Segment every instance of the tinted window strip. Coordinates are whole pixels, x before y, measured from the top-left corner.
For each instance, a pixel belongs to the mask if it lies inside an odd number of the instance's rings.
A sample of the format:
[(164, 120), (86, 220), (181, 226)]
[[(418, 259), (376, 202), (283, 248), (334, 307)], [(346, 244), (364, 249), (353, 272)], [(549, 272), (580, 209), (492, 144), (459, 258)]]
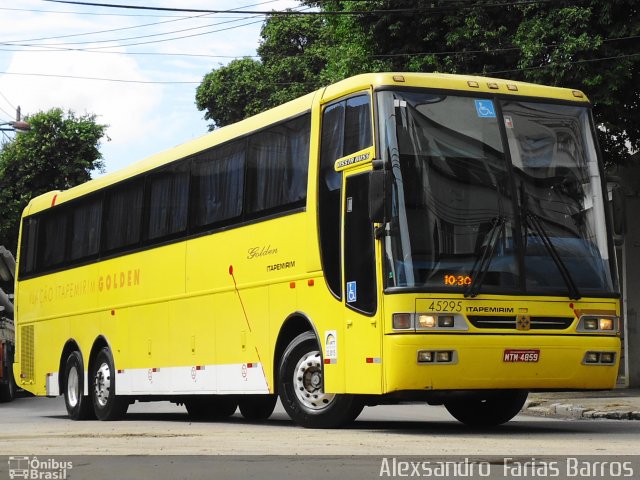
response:
[[(19, 269), (19, 279), (26, 279), (61, 271), (71, 268), (121, 256), (217, 232), (252, 224), (305, 210), (307, 195), (308, 170), (310, 155), (309, 145), (311, 133), (310, 126), (310, 112), (308, 111), (278, 123), (269, 125), (242, 137), (236, 138), (184, 158), (173, 161), (83, 196), (23, 218), (23, 235), (28, 222), (36, 220), (36, 261), (32, 269), (26, 270), (22, 261)], [(192, 180), (194, 160), (206, 154), (212, 154), (234, 142), (244, 143), (246, 158), (249, 138), (268, 129), (285, 128), (307, 137), (307, 148), (303, 155), (306, 173), (303, 177), (304, 196), (300, 199), (248, 215), (244, 213), (232, 221), (200, 226), (192, 233), (191, 226)], [(186, 171), (188, 175), (187, 206), (188, 204), (186, 227), (179, 232), (175, 232), (153, 239), (145, 239), (149, 214), (147, 201), (149, 184), (154, 174), (160, 174), (162, 170), (179, 171)], [(125, 191), (136, 184), (140, 184), (142, 201), (139, 207), (143, 211), (139, 214), (137, 239), (114, 245), (109, 249), (104, 238), (108, 233), (107, 217), (110, 206), (108, 201), (120, 191)], [(69, 250), (72, 239), (72, 220), (77, 208), (81, 208), (97, 199), (101, 202), (100, 223), (100, 246), (99, 253), (72, 259)], [(38, 265), (40, 236), (44, 235), (41, 223), (46, 221), (56, 215), (67, 215), (66, 237), (62, 262), (44, 266)], [(29, 242), (28, 236), (21, 247), (21, 256), (27, 258), (34, 253), (23, 249)], [(302, 129), (295, 130), (291, 127), (297, 122), (304, 125)], [(247, 177), (245, 160), (245, 182)]]

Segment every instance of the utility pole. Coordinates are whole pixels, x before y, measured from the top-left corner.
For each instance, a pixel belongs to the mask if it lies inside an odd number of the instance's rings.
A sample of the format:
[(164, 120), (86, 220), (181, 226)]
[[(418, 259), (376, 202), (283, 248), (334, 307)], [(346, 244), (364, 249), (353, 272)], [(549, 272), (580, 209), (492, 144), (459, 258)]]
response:
[[(21, 120), (21, 108), (19, 105), (16, 110), (16, 120), (9, 122), (0, 122), (0, 131), (21, 132), (25, 132), (31, 129), (30, 124), (26, 122)], [(10, 127), (8, 128), (1, 128), (3, 127)]]

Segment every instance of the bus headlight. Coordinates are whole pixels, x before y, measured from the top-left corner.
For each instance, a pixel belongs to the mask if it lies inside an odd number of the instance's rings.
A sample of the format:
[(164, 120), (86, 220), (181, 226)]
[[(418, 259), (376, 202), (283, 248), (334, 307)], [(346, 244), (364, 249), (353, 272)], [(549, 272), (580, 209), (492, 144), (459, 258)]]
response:
[(616, 360), (616, 352), (605, 351), (601, 352), (597, 351), (586, 351), (583, 361), (583, 364), (594, 365), (611, 365), (615, 364)]
[(417, 328), (434, 328), (436, 325), (436, 316), (431, 314), (419, 314)]
[(420, 350), (417, 355), (417, 359), (418, 363), (432, 363), (434, 359), (434, 352), (430, 351)]
[(582, 316), (577, 328), (577, 332), (594, 332), (613, 333), (617, 333), (619, 328), (619, 319), (615, 316)]
[(468, 330), (468, 325), (463, 315), (459, 314), (443, 313), (419, 312), (417, 313), (394, 313), (392, 316), (392, 329), (398, 331), (417, 332), (434, 331), (459, 330), (464, 331)]
[(457, 352), (454, 350), (418, 350), (417, 355), (417, 362), (420, 364), (428, 363), (431, 364), (435, 363), (438, 364), (457, 364)]
[(438, 327), (445, 328), (453, 328), (455, 325), (455, 319), (453, 315), (442, 315), (438, 316)]

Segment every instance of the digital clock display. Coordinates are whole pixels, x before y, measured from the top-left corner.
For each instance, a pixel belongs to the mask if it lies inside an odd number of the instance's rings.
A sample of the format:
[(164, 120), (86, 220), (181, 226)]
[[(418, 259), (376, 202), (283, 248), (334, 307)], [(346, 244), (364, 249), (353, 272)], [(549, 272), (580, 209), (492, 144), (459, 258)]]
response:
[(472, 279), (470, 276), (466, 275), (444, 274), (444, 284), (448, 286), (468, 286), (472, 284)]

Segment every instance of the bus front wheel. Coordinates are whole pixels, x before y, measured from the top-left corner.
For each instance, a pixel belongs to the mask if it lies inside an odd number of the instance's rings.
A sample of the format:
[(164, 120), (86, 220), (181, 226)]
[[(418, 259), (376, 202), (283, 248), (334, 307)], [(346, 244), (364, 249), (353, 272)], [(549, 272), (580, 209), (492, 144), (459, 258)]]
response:
[(517, 390), (509, 390), (507, 391), (491, 391), (475, 396), (464, 398), (459, 398), (445, 402), (444, 405), (451, 415), (463, 424), (473, 427), (493, 427), (507, 422), (517, 415), (524, 405), (527, 398), (528, 392)]
[(108, 421), (118, 420), (123, 417), (127, 410), (129, 405), (128, 399), (122, 396), (117, 396), (116, 391), (114, 362), (109, 348), (105, 347), (98, 353), (93, 364), (90, 389), (94, 409), (96, 416), (99, 420)]
[(74, 350), (67, 358), (64, 371), (64, 394), (65, 404), (69, 417), (74, 420), (84, 420), (96, 418), (94, 412), (90, 397), (84, 395), (84, 372), (82, 366), (82, 358), (80, 352)]
[(315, 335), (311, 332), (306, 332), (293, 339), (284, 352), (279, 368), (279, 392), (282, 403), (285, 409), (294, 422), (304, 427), (311, 428), (337, 428), (353, 421), (360, 413), (365, 405), (356, 396), (347, 394), (332, 394), (324, 392), (323, 369), (322, 356)]

